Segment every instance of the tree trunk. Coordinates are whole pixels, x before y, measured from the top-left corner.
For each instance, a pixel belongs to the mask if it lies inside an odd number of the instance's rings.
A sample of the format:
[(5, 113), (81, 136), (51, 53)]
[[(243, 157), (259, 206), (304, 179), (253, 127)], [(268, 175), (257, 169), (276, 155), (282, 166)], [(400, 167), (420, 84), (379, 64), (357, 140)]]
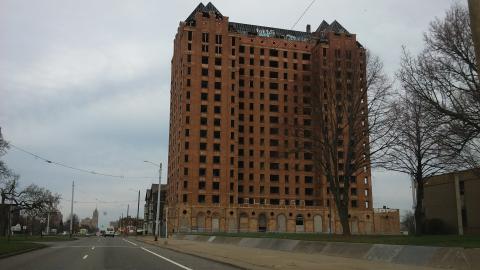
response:
[(342, 234), (345, 236), (350, 236), (351, 234), (349, 220), (348, 215), (348, 206), (344, 206), (342, 201), (342, 203), (340, 203), (338, 208), (339, 216), (342, 227)]
[(425, 218), (424, 213), (423, 205), (424, 189), (423, 180), (422, 180), (418, 178), (416, 180), (417, 184), (416, 195), (416, 201), (415, 214), (414, 212), (415, 218), (415, 235), (419, 236), (423, 234), (425, 222), (424, 221)]

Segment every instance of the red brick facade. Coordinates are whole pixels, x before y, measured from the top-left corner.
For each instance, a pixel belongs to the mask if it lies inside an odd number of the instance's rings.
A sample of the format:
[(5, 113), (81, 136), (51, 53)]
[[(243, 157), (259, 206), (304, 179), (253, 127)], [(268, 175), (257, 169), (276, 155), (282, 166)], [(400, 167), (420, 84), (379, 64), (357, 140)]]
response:
[[(327, 184), (321, 172), (315, 171), (311, 155), (301, 151), (294, 151), (300, 145), (308, 145), (308, 136), (299, 137), (293, 127), (300, 127), (307, 132), (312, 132), (311, 97), (313, 77), (321, 79), (321, 83), (334, 82), (337, 70), (347, 74), (352, 65), (364, 71), (364, 49), (356, 40), (355, 35), (348, 33), (337, 21), (329, 25), (324, 22), (315, 32), (300, 32), (231, 22), (210, 4), (206, 6), (199, 5), (186, 21), (180, 23), (174, 42), (174, 54), (172, 60), (168, 178), (168, 205), (169, 231), (284, 231), (327, 232), (332, 226), (335, 233), (342, 229), (330, 204)], [(374, 231), (370, 169), (358, 173), (352, 183), (351, 196), (351, 224), (353, 233), (370, 233)], [(345, 76), (345, 85), (351, 80), (362, 80), (366, 72), (361, 72), (353, 78)]]

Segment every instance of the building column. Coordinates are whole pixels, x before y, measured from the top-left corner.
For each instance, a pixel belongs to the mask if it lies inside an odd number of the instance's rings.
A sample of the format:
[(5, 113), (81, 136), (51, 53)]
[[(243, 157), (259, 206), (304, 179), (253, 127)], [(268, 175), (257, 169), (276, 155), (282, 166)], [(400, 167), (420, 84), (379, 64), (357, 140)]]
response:
[(463, 230), (462, 213), (462, 209), (460, 193), (459, 178), (458, 174), (456, 174), (455, 177), (454, 186), (455, 184), (455, 194), (457, 214), (457, 219), (458, 233), (459, 235), (463, 235)]

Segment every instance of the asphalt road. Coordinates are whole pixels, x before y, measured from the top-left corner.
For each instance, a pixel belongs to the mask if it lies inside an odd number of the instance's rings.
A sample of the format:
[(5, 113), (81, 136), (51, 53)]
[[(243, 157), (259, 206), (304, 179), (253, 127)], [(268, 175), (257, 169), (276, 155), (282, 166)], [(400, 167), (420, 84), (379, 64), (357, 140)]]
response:
[(203, 269), (237, 269), (229, 266), (193, 256), (176, 252), (136, 241), (132, 238), (114, 237), (116, 238), (88, 237), (73, 241), (51, 243), (50, 247), (23, 254), (5, 258), (0, 260), (0, 269), (4, 270), (13, 269), (11, 270), (30, 269), (40, 270), (63, 269), (139, 269), (170, 269), (174, 270)]

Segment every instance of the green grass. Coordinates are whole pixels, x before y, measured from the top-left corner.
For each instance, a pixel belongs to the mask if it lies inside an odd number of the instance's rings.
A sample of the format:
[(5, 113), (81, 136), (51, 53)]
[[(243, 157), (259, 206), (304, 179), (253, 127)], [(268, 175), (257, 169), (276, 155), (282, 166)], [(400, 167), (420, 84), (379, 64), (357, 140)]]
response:
[[(45, 236), (41, 237), (43, 236), (36, 235), (32, 236), (28, 235), (27, 236), (22, 235), (18, 235), (10, 237), (10, 241), (21, 242), (50, 242), (65, 241), (69, 241), (76, 240), (76, 238), (71, 238), (70, 239), (68, 235), (64, 236), (63, 235)], [(0, 241), (4, 241), (3, 240), (7, 241), (7, 237), (0, 237)]]
[(35, 243), (23, 241), (7, 241), (7, 239), (0, 239), (0, 256), (5, 255), (11, 253), (20, 252), (18, 251), (26, 250), (43, 247), (44, 245), (39, 243)]
[(12, 236), (9, 241), (6, 237), (0, 237), (0, 256), (5, 255), (11, 253), (15, 253), (20, 251), (38, 248), (46, 246), (47, 245), (40, 243), (36, 242), (45, 242), (66, 241), (75, 240), (75, 238), (70, 239), (68, 236), (29, 236), (19, 235), (17, 236)]
[(348, 237), (340, 235), (319, 234), (305, 233), (298, 234), (294, 233), (195, 233), (193, 234), (238, 237), (263, 238), (291, 239), (296, 240), (318, 241), (337, 242), (370, 243), (375, 244), (409, 245), (431, 246), (450, 247), (480, 248), (480, 235), (463, 236), (453, 235), (436, 235), (414, 236), (407, 236), (397, 235), (393, 236), (381, 235), (357, 235)]

